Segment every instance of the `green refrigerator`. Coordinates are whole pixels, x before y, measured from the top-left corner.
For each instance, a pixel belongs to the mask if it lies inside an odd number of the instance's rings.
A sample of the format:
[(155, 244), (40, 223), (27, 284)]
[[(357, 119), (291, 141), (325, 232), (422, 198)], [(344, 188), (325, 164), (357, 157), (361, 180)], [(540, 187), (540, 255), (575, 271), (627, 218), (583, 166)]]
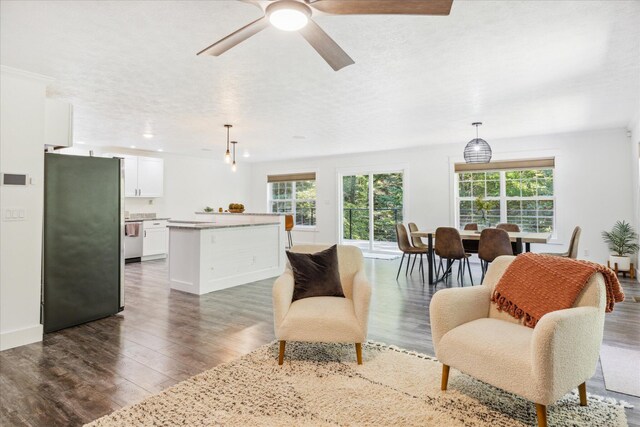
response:
[(42, 320), (45, 333), (51, 332), (110, 316), (124, 309), (124, 190), (123, 165), (121, 159), (65, 155), (54, 153), (45, 153), (45, 177), (42, 302)]

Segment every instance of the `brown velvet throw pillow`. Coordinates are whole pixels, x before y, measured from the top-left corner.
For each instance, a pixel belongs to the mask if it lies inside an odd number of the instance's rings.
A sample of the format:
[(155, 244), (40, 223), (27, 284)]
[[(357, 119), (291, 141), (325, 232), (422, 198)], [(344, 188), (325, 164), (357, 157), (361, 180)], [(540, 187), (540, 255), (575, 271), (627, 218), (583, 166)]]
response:
[(337, 251), (337, 246), (335, 245), (327, 249), (313, 254), (297, 253), (286, 251), (294, 276), (294, 291), (292, 301), (294, 301), (305, 298), (323, 296), (344, 297), (344, 293), (340, 281)]

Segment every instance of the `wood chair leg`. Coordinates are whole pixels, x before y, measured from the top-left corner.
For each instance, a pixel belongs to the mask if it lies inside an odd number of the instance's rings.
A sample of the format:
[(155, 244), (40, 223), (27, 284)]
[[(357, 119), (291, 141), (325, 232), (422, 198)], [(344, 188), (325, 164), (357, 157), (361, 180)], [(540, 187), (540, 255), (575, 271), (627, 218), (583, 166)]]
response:
[(545, 405), (537, 404), (536, 404), (538, 427), (547, 427), (547, 409)]
[(362, 365), (362, 348), (361, 343), (355, 343), (356, 353), (357, 359), (357, 363), (358, 365)]
[(447, 389), (449, 375), (450, 367), (447, 365), (443, 365), (442, 370), (441, 389), (442, 391), (446, 391)]
[(279, 341), (279, 356), (278, 363), (279, 365), (283, 365), (284, 355), (286, 343), (286, 341)]
[(580, 406), (587, 406), (587, 400), (586, 387), (586, 383), (587, 382), (583, 383), (578, 386), (580, 401)]

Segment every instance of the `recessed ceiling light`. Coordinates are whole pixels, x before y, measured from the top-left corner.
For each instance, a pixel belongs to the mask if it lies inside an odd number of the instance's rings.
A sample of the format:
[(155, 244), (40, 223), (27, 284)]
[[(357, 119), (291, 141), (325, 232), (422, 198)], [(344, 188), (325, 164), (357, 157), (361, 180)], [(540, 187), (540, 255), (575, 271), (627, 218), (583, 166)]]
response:
[(301, 135), (296, 135), (292, 136), (292, 139), (297, 139), (301, 140), (306, 139), (306, 137)]
[(78, 144), (82, 144), (81, 145), (86, 143), (83, 141), (77, 141), (74, 143)]
[(243, 156), (245, 158), (249, 158), (250, 156), (250, 155), (249, 151), (245, 150), (244, 149)]
[(148, 139), (150, 139), (154, 137), (155, 136), (151, 133), (144, 133), (143, 136), (144, 137)]
[(212, 151), (212, 149), (208, 148), (203, 148), (200, 150), (205, 151)]
[(163, 150), (164, 149), (160, 148), (156, 150), (159, 152), (163, 152)]
[(135, 145), (131, 145), (130, 148), (134, 149), (137, 147)]

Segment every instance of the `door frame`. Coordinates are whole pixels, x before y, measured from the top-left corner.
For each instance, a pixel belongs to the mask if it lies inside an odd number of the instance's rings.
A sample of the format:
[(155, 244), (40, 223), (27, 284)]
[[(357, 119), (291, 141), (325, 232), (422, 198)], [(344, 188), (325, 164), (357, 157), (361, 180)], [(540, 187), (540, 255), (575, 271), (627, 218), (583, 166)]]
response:
[[(402, 215), (403, 219), (407, 217), (408, 213), (409, 197), (409, 167), (407, 163), (399, 163), (397, 164), (388, 164), (378, 165), (360, 166), (336, 169), (336, 202), (337, 209), (336, 214), (337, 219), (336, 224), (337, 240), (339, 244), (343, 244), (344, 240), (343, 232), (344, 228), (343, 207), (343, 177), (353, 175), (369, 175), (369, 186), (370, 206), (372, 206), (373, 200), (371, 196), (374, 188), (371, 184), (373, 174), (388, 173), (403, 173), (403, 200)], [(377, 252), (373, 248), (373, 227), (370, 226), (369, 235), (369, 252), (373, 253)], [(369, 212), (370, 225), (373, 225), (373, 208)]]

